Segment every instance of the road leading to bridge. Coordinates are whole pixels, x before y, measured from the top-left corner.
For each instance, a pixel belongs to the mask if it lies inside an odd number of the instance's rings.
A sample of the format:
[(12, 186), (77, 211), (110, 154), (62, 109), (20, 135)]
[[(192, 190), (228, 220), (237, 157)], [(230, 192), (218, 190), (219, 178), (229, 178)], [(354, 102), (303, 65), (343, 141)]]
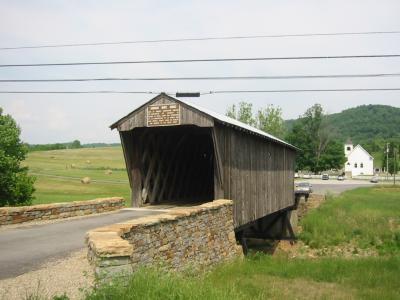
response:
[(333, 194), (339, 194), (345, 191), (361, 187), (373, 186), (374, 184), (364, 180), (352, 180), (338, 181), (333, 179), (324, 181), (325, 180), (313, 179), (311, 180), (298, 180), (298, 182), (305, 181), (310, 182), (313, 187), (313, 192), (316, 194), (321, 194), (323, 195), (329, 192)]
[(84, 248), (84, 239), (86, 232), (92, 229), (106, 225), (125, 221), (149, 215), (158, 214), (161, 212), (145, 210), (122, 210), (115, 213), (84, 217), (84, 218), (66, 220), (55, 223), (27, 226), (16, 228), (0, 230), (0, 280), (5, 278), (14, 277), (38, 268), (42, 264), (49, 260), (64, 257), (71, 252)]

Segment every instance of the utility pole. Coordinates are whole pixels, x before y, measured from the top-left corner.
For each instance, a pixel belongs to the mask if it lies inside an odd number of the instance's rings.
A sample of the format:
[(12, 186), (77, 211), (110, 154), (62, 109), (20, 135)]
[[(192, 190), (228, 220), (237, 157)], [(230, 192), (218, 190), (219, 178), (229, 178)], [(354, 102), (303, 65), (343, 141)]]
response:
[(386, 156), (386, 161), (387, 167), (386, 165), (387, 169), (386, 167), (387, 179), (388, 182), (389, 178), (389, 143), (387, 143), (386, 154), (387, 158)]
[(396, 177), (397, 167), (396, 163), (397, 165), (396, 158), (397, 158), (396, 155), (396, 149), (397, 148), (393, 147), (393, 154), (394, 166), (394, 170), (393, 181), (395, 186), (396, 182)]

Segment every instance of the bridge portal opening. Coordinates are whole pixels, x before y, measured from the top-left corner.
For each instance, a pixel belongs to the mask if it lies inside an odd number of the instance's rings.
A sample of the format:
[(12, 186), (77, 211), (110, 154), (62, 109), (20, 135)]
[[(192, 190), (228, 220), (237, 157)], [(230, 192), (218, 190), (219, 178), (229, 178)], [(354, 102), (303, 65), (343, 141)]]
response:
[(133, 130), (133, 138), (136, 154), (132, 163), (136, 166), (136, 174), (131, 175), (141, 178), (135, 183), (140, 185), (136, 196), (140, 198), (139, 204), (164, 204), (168, 203), (180, 205), (185, 204), (192, 204), (211, 201), (214, 199), (214, 148), (211, 128), (204, 127), (191, 126), (174, 126), (143, 128), (137, 128)]

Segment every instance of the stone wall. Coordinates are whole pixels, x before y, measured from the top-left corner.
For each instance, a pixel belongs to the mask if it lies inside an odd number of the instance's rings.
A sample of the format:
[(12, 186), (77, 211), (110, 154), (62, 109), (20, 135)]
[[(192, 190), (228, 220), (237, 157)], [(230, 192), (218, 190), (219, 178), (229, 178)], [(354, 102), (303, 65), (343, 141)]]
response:
[(135, 219), (131, 221), (98, 228), (87, 233), (86, 240), (88, 247), (88, 258), (95, 269), (95, 274), (101, 278), (124, 272), (131, 272), (142, 266), (160, 266), (168, 269), (179, 270), (187, 268), (202, 268), (243, 255), (241, 246), (236, 244), (233, 222), (233, 202), (229, 200), (216, 200), (199, 206), (173, 209), (163, 214)]
[(48, 220), (80, 216), (111, 211), (121, 209), (124, 205), (124, 199), (119, 197), (115, 197), (111, 198), (105, 198), (86, 201), (79, 201), (60, 203), (36, 205), (32, 206), (10, 207), (0, 207), (0, 226), (3, 225), (15, 224), (39, 220)]

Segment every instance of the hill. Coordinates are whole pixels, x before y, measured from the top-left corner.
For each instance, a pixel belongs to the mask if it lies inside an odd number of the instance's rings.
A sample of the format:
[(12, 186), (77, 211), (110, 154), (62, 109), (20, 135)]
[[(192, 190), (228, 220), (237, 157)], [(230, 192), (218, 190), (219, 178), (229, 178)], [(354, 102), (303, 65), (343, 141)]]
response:
[(400, 108), (383, 105), (365, 105), (345, 110), (339, 113), (329, 115), (328, 118), (331, 124), (337, 131), (338, 136), (343, 140), (349, 137), (353, 140), (354, 143), (364, 143), (376, 139), (400, 139)]
[[(342, 112), (328, 115), (327, 117), (337, 136), (343, 142), (350, 137), (355, 144), (359, 143), (364, 144), (369, 143), (373, 140), (384, 140), (391, 139), (400, 140), (400, 108), (384, 105), (364, 105), (344, 110)], [(287, 120), (285, 123), (288, 130), (296, 120)]]

